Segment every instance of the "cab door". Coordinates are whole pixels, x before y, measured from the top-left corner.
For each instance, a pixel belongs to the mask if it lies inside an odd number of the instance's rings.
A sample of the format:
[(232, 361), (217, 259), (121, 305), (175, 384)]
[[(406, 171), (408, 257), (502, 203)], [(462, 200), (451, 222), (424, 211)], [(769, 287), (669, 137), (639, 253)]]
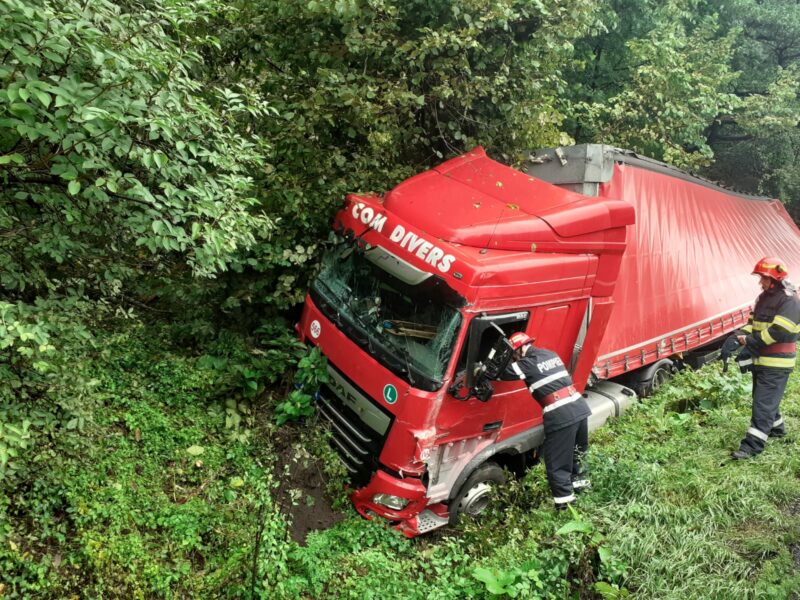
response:
[(448, 433), (447, 440), (497, 431), (506, 428), (508, 408), (512, 406), (521, 406), (524, 413), (531, 414), (538, 406), (521, 380), (497, 380), (492, 382), (494, 393), (488, 401), (483, 402), (473, 397), (466, 397), (469, 383), (467, 373), (479, 361), (485, 359), (489, 352), (501, 335), (507, 337), (516, 332), (528, 330), (530, 311), (518, 311), (511, 313), (502, 313), (483, 315), (473, 318), (455, 370), (457, 384), (452, 386), (440, 413), (437, 426)]
[[(588, 299), (545, 305), (532, 308), (525, 332), (535, 339), (535, 346), (555, 351), (569, 369), (571, 357), (576, 350), (576, 342), (586, 311)], [(507, 390), (504, 400), (504, 416), (505, 422), (500, 440), (506, 438), (541, 424), (542, 418), (541, 408), (524, 385), (516, 382), (503, 382), (503, 390)], [(500, 381), (494, 388), (499, 391)]]

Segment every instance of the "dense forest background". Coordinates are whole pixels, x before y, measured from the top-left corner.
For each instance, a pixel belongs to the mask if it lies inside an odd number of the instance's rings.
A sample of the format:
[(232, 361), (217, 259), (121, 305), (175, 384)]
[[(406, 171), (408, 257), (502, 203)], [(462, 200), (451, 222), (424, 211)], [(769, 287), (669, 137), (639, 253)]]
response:
[[(53, 596), (90, 585), (115, 585), (123, 597), (136, 586), (113, 571), (80, 520), (91, 508), (65, 482), (72, 461), (91, 456), (88, 443), (119, 383), (107, 373), (126, 373), (125, 387), (169, 393), (170, 382), (153, 373), (157, 352), (173, 349), (192, 363), (169, 363), (185, 386), (221, 425), (229, 443), (250, 444), (258, 406), (279, 407), (286, 419), (304, 409), (285, 402), (291, 372), (306, 353), (293, 341), (291, 326), (324, 243), (332, 216), (347, 192), (385, 190), (410, 175), (480, 144), (503, 163), (519, 164), (531, 148), (589, 142), (618, 145), (704, 175), (735, 189), (781, 198), (796, 220), (800, 216), (800, 3), (795, 0), (116, 0), (4, 0), (0, 6), (0, 592), (34, 593), (49, 576), (54, 548), (69, 539), (79, 575), (60, 575)], [(115, 422), (125, 436), (140, 436), (147, 419)], [(145, 565), (122, 553), (113, 564), (139, 565), (137, 582), (147, 581)], [(99, 484), (80, 480), (87, 498)]]

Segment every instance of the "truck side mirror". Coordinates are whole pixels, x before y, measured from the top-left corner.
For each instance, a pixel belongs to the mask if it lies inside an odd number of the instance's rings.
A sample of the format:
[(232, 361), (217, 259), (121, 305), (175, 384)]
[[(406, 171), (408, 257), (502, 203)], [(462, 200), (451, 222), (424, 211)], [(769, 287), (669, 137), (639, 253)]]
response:
[(483, 362), (485, 376), (490, 379), (496, 379), (505, 369), (513, 357), (514, 350), (509, 340), (505, 336), (505, 334), (496, 324), (492, 323), (500, 332), (501, 336), (496, 342)]
[(479, 370), (476, 369), (477, 374), (474, 385), (469, 390), (469, 395), (474, 397), (483, 402), (489, 401), (494, 392), (494, 388), (491, 381), (497, 378), (504, 370), (512, 358), (514, 349), (509, 341), (505, 336), (505, 333), (495, 323), (490, 324), (498, 330), (500, 336), (495, 343), (482, 363)]
[[(505, 367), (513, 352), (512, 348), (509, 352), (510, 345), (505, 338), (505, 334), (501, 328), (502, 325), (512, 323), (522, 323), (528, 319), (530, 314), (526, 311), (496, 315), (482, 315), (473, 319), (470, 325), (467, 347), (466, 371), (464, 385), (471, 393), (479, 378), (476, 372), (476, 366), (479, 360), (483, 359), (484, 371), (480, 374), (487, 383), (490, 379), (484, 375), (491, 365), (493, 370), (491, 379), (497, 377)], [(479, 356), (482, 341), (486, 332), (489, 328), (497, 330), (499, 338), (484, 358)]]

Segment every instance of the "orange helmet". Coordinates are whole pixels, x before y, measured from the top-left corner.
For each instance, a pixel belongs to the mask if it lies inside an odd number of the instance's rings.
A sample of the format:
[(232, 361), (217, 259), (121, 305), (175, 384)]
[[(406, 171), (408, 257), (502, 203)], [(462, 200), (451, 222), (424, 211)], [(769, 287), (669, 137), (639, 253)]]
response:
[(788, 269), (785, 262), (776, 257), (764, 257), (756, 264), (752, 274), (769, 277), (777, 281), (782, 281), (788, 277)]
[(516, 350), (527, 344), (533, 343), (534, 339), (530, 337), (530, 336), (523, 332), (517, 332), (512, 334), (509, 340), (514, 350)]

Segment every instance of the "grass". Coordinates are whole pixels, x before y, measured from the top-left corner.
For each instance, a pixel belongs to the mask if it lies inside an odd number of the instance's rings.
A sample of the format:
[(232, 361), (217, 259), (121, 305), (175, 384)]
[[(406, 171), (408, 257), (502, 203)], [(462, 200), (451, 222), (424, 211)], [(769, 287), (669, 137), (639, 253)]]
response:
[(737, 447), (749, 420), (749, 398), (744, 395), (728, 398), (714, 408), (682, 418), (663, 409), (675, 395), (691, 395), (691, 379), (723, 377), (714, 365), (699, 373), (688, 375), (642, 407), (597, 436), (594, 459), (597, 491), (585, 500), (584, 511), (608, 533), (610, 544), (631, 567), (626, 585), (644, 597), (663, 598), (788, 598), (792, 590), (800, 589), (800, 575), (792, 561), (790, 545), (800, 540), (800, 519), (791, 508), (800, 496), (800, 463), (798, 379), (795, 375), (783, 401), (790, 437), (769, 443), (765, 452), (755, 459), (741, 463), (728, 460), (728, 453)]
[[(800, 542), (800, 378), (794, 374), (782, 407), (790, 436), (770, 443), (761, 457), (740, 464), (728, 461), (749, 421), (748, 379), (712, 366), (698, 373), (685, 373), (655, 396), (593, 435), (590, 459), (594, 489), (581, 497), (577, 514), (553, 513), (541, 464), (503, 489), (498, 507), (477, 521), (466, 519), (460, 526), (409, 542), (381, 524), (363, 521), (346, 505), (341, 523), (309, 534), (304, 545), (292, 540), (285, 497), (277, 491), (284, 482), (287, 449), (307, 461), (306, 449), (332, 463), (315, 425), (281, 431), (272, 424), (268, 397), (253, 401), (242, 422), (230, 428), (230, 399), (220, 395), (213, 372), (196, 359), (169, 349), (156, 332), (140, 329), (108, 336), (104, 352), (84, 355), (97, 382), (88, 401), (92, 416), (83, 428), (40, 438), (30, 457), (31, 473), (0, 501), (0, 598), (458, 598), (471, 597), (788, 599), (800, 586), (800, 573), (791, 552)], [(681, 403), (705, 408), (683, 414), (669, 409)], [(286, 433), (302, 438), (286, 445)]]

